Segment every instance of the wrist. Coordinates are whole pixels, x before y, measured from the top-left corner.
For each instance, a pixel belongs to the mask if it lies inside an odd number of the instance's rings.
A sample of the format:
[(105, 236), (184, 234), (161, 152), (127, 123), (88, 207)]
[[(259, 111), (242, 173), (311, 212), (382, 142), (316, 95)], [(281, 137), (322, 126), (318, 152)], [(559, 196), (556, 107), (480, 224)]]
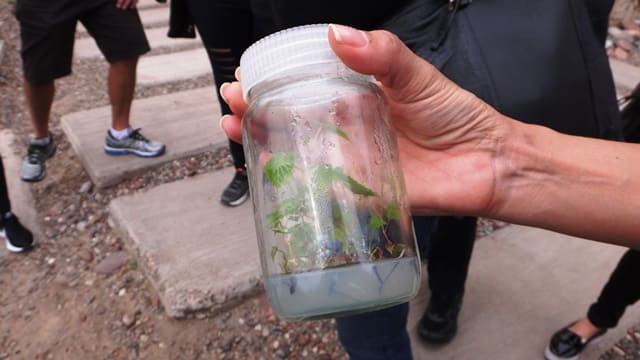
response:
[(531, 211), (528, 205), (531, 196), (536, 196), (543, 208), (545, 192), (539, 191), (543, 184), (553, 177), (554, 168), (546, 151), (545, 143), (551, 140), (555, 131), (544, 127), (526, 124), (509, 118), (503, 115), (499, 115), (500, 119), (495, 142), (493, 156), (494, 184), (492, 202), (487, 211), (487, 216), (502, 219), (509, 221), (522, 213)]

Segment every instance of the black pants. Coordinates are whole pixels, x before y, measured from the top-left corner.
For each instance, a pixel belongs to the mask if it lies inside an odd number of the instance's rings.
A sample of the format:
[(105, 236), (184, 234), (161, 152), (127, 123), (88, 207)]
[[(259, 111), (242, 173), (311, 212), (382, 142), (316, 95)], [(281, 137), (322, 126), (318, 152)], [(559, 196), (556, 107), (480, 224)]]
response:
[[(239, 66), (240, 58), (243, 52), (254, 41), (252, 26), (253, 21), (252, 14), (247, 0), (246, 6), (218, 4), (215, 0), (188, 0), (188, 9), (207, 51), (217, 89), (225, 82), (235, 81), (235, 69)], [(242, 145), (230, 140), (228, 141), (235, 168), (244, 168), (246, 164)], [(222, 114), (229, 114), (232, 112), (217, 90), (218, 97), (221, 107)], [(239, 0), (238, 4), (244, 3)]]
[[(427, 266), (429, 286), (432, 293), (445, 298), (453, 298), (456, 294), (463, 294), (475, 238), (477, 218), (473, 217), (439, 217), (435, 231), (430, 237)], [(415, 232), (418, 238), (430, 236)]]
[(597, 301), (589, 307), (588, 316), (589, 320), (597, 327), (603, 329), (616, 327), (627, 306), (631, 305), (640, 299), (640, 286), (638, 280), (640, 273), (640, 251), (634, 250), (628, 250), (622, 257), (611, 275), (609, 280), (603, 288)]
[(6, 185), (5, 173), (3, 165), (1, 158), (0, 159), (0, 218), (3, 218), (5, 214), (11, 210), (10, 197), (9, 199), (7, 183)]

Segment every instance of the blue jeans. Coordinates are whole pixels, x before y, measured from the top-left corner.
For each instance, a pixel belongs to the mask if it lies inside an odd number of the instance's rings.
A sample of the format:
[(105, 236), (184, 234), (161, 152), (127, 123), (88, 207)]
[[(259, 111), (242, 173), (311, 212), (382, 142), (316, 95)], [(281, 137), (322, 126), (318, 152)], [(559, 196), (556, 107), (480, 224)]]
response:
[[(452, 296), (463, 293), (476, 232), (476, 219), (468, 217), (414, 217), (414, 227), (422, 258), (430, 257), (428, 263), (429, 285), (432, 293), (437, 293), (444, 296)], [(409, 305), (405, 304), (384, 310), (337, 319), (339, 339), (347, 352), (352, 359), (397, 360), (411, 359), (411, 348), (406, 328)]]
[(374, 312), (339, 318), (336, 319), (339, 339), (352, 360), (412, 360), (410, 339), (406, 327), (409, 303), (400, 305)]
[[(336, 319), (339, 339), (352, 360), (412, 360), (411, 346), (408, 333), (406, 329), (409, 307), (407, 303), (382, 310), (353, 316), (349, 316)], [(438, 222), (438, 217), (414, 217), (413, 222), (419, 249), (421, 255), (424, 259), (428, 252), (431, 235), (436, 229)]]

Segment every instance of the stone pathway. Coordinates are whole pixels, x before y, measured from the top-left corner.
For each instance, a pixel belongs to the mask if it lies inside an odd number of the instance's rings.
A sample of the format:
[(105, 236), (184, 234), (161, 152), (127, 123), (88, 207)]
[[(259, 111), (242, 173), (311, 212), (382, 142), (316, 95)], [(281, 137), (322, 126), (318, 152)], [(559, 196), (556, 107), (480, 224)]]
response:
[(218, 202), (218, 194), (231, 178), (232, 171), (228, 169), (160, 186), (145, 193), (122, 197), (111, 202), (110, 209), (112, 218), (118, 227), (124, 232), (130, 248), (135, 251), (139, 264), (152, 282), (169, 316), (180, 317), (186, 313), (198, 311), (216, 311), (234, 301), (259, 290), (261, 272), (251, 204), (247, 202), (241, 206), (227, 209)]
[[(163, 25), (166, 26), (169, 20), (167, 14), (166, 5), (162, 6), (153, 4), (154, 5), (147, 5), (145, 9), (145, 7), (140, 8), (139, 12), (141, 20), (146, 26), (150, 27)], [(89, 36), (86, 29), (80, 22), (77, 28), (77, 36), (80, 37), (85, 36)]]
[(104, 140), (111, 121), (111, 111), (109, 106), (73, 113), (62, 117), (61, 122), (65, 133), (95, 185), (101, 187), (113, 185), (124, 179), (170, 161), (209, 151), (227, 144), (227, 139), (216, 122), (220, 115), (214, 89), (202, 88), (134, 101), (132, 111), (132, 128), (142, 128), (145, 136), (162, 141), (167, 147), (166, 154), (155, 158), (142, 158), (130, 155), (122, 156), (109, 156), (104, 153)]
[[(191, 79), (210, 74), (211, 70), (206, 51), (203, 47), (191, 50), (161, 55), (144, 57), (140, 59), (139, 68), (137, 75), (137, 84), (141, 86), (149, 86), (187, 79)], [(213, 92), (214, 88), (209, 90)]]
[(0, 40), (0, 63), (1, 65), (3, 53), (4, 47), (4, 41), (2, 40)]
[[(415, 359), (490, 359), (495, 360), (540, 359), (548, 340), (555, 331), (586, 314), (589, 306), (595, 300), (625, 248), (588, 241), (540, 229), (511, 225), (476, 241), (466, 286), (465, 301), (460, 315), (458, 334), (448, 346), (438, 348), (424, 346), (416, 337), (416, 327), (428, 301), (428, 286), (423, 286), (419, 295), (411, 304), (408, 327), (412, 340)], [(596, 359), (622, 337), (630, 326), (637, 324), (640, 314), (640, 303), (628, 308), (620, 323), (615, 329), (611, 329), (602, 340), (590, 346), (579, 359), (585, 360)]]
[[(175, 38), (168, 38), (167, 35), (168, 27), (159, 27), (157, 28), (146, 29), (146, 34), (148, 41), (152, 49), (168, 49), (176, 47), (190, 47), (198, 46), (201, 41), (197, 38), (193, 39)], [(83, 37), (76, 39), (74, 46), (74, 57), (77, 59), (89, 59), (102, 57), (102, 55), (93, 38), (89, 37)], [(143, 12), (149, 10), (141, 10)]]
[(617, 86), (629, 91), (633, 90), (640, 82), (640, 69), (636, 67), (615, 59), (610, 59), (610, 63), (612, 71), (614, 75), (614, 79)]

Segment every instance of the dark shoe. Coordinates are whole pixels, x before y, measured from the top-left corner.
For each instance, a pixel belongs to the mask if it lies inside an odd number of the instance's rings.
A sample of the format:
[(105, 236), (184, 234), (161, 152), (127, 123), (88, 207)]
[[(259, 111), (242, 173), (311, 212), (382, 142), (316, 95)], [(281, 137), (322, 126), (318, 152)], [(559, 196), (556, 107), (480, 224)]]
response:
[(44, 143), (47, 140), (31, 138), (28, 150), (27, 155), (23, 160), (20, 171), (20, 177), (23, 181), (32, 182), (42, 181), (45, 178), (46, 172), (45, 162), (55, 154), (56, 150), (56, 146), (50, 134), (48, 143)]
[(588, 344), (600, 337), (606, 332), (606, 328), (601, 330), (589, 339), (583, 339), (578, 335), (569, 330), (569, 327), (574, 324), (571, 324), (566, 327), (561, 329), (553, 335), (546, 349), (544, 355), (546, 360), (579, 360), (579, 355)]
[(418, 324), (417, 331), (420, 338), (427, 343), (434, 345), (442, 345), (451, 341), (457, 332), (457, 320), (462, 304), (462, 294), (451, 297), (440, 297), (436, 295), (432, 295), (426, 310), (423, 316)]
[(249, 187), (246, 169), (238, 168), (232, 180), (225, 189), (222, 194), (220, 200), (223, 205), (232, 207), (237, 206), (243, 203), (248, 198), (249, 192)]
[(0, 235), (6, 239), (6, 248), (11, 252), (18, 253), (25, 252), (32, 249), (34, 245), (34, 241), (32, 233), (21, 224), (16, 216), (10, 213), (9, 216), (3, 215), (0, 221), (0, 226), (3, 228), (0, 231)]

